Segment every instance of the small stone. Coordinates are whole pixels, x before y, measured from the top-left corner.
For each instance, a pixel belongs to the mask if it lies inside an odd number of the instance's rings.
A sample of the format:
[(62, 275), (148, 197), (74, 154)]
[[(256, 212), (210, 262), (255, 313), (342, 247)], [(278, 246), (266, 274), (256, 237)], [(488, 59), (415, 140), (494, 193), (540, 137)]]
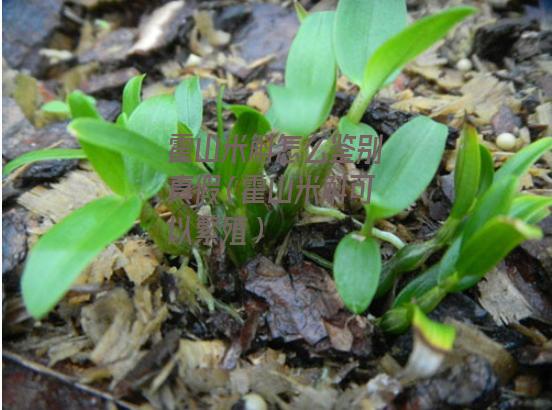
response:
[(466, 72), (470, 71), (471, 70), (473, 66), (471, 61), (469, 59), (465, 58), (461, 59), (460, 59), (457, 64), (456, 67), (459, 71)]
[(255, 393), (251, 393), (246, 395), (242, 398), (244, 405), (244, 409), (247, 410), (267, 410), (267, 405), (264, 399), (259, 395)]
[(514, 149), (516, 145), (516, 138), (513, 134), (506, 132), (504, 132), (499, 135), (496, 139), (496, 145), (501, 149), (506, 151), (510, 151)]

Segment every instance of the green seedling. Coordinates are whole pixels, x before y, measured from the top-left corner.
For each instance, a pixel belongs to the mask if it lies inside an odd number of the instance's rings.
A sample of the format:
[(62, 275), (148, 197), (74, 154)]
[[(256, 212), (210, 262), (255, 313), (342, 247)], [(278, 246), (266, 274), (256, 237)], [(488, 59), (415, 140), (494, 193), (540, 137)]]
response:
[[(160, 218), (149, 201), (156, 195), (179, 219), (194, 213), (184, 203), (168, 198), (167, 176), (220, 174), (222, 187), (233, 175), (238, 181), (245, 176), (263, 174), (264, 164), (251, 161), (213, 163), (168, 163), (168, 140), (173, 133), (186, 133), (205, 141), (208, 135), (202, 127), (202, 99), (197, 77), (180, 83), (174, 94), (140, 100), (143, 76), (130, 80), (123, 92), (122, 112), (115, 124), (104, 121), (98, 113), (93, 99), (79, 92), (70, 93), (65, 103), (51, 103), (43, 109), (74, 118), (69, 127), (83, 148), (76, 150), (45, 150), (27, 154), (6, 165), (4, 173), (36, 160), (86, 158), (115, 194), (86, 205), (59, 223), (40, 239), (29, 257), (22, 280), (23, 298), (34, 317), (44, 316), (64, 294), (82, 270), (105, 246), (125, 233), (139, 220), (163, 252), (174, 255), (194, 254), (200, 266), (201, 252), (183, 243), (168, 241), (168, 224)], [(477, 250), (483, 235), (491, 235), (493, 228), (509, 239), (509, 246), (526, 237), (533, 237), (539, 233), (532, 225), (546, 214), (546, 201), (525, 195), (513, 198), (507, 212), (493, 215), (476, 207), (492, 191), (514, 192), (509, 180), (500, 173), (520, 174), (542, 154), (542, 144), (516, 155), (495, 175), (489, 153), (471, 138), (464, 137), (456, 178), (457, 198), (450, 219), (434, 239), (428, 243), (404, 246), (399, 239), (374, 227), (375, 222), (396, 215), (412, 204), (422, 193), (435, 175), (444, 150), (448, 128), (420, 115), (400, 128), (383, 144), (380, 162), (371, 166), (369, 173), (373, 178), (371, 202), (365, 206), (366, 216), (361, 230), (345, 237), (336, 250), (333, 267), (337, 288), (346, 305), (356, 314), (366, 310), (374, 297), (385, 295), (401, 273), (419, 268), (430, 255), (439, 249), (448, 248), (444, 260), (416, 279), (415, 291), (403, 294), (381, 321), (386, 330), (395, 331), (409, 325), (413, 313), (412, 302), (426, 313), (448, 292), (465, 288), (476, 281), (501, 253), (496, 250), (486, 263), (458, 256)], [(245, 106), (227, 106), (236, 118), (233, 128), (225, 135), (222, 120), (222, 92), (217, 100), (217, 138), (223, 144), (234, 136), (243, 136), (248, 148), (254, 135), (263, 135), (272, 130), (301, 137), (301, 148), (283, 175), (285, 181), (313, 175), (321, 185), (330, 172), (331, 164), (306, 164), (309, 136), (324, 124), (333, 107), (338, 70), (360, 88), (348, 114), (340, 119), (337, 132), (356, 136), (377, 134), (370, 125), (360, 122), (375, 93), (392, 81), (405, 65), (445, 36), (450, 29), (476, 10), (468, 7), (454, 8), (420, 20), (406, 28), (406, 6), (404, 0), (341, 0), (335, 12), (308, 13), (300, 7), (295, 7), (302, 23), (288, 55), (284, 85), (268, 87), (272, 105), (267, 117)], [(227, 246), (229, 257), (239, 266), (255, 255), (256, 219), (264, 220), (268, 247), (286, 234), (304, 209), (304, 201), (274, 206), (264, 204), (244, 205), (242, 199), (243, 184), (238, 183), (219, 196), (212, 214), (246, 216), (246, 246)], [(389, 262), (382, 263), (379, 247), (383, 239), (401, 248)], [(326, 156), (336, 149), (332, 138), (327, 138), (318, 152)], [(342, 216), (337, 210), (307, 207), (307, 211)]]
[(552, 137), (543, 138), (524, 148), (514, 155), (495, 173), (490, 155), (485, 147), (478, 142), (479, 138), (474, 128), (466, 126), (461, 137), (455, 172), (455, 199), (450, 215), (434, 238), (425, 243), (408, 245), (396, 254), (383, 269), (385, 274), (379, 284), (378, 292), (382, 296), (389, 290), (400, 274), (417, 269), (437, 250), (447, 249), (440, 262), (430, 267), (403, 288), (394, 300), (392, 307), (381, 319), (382, 328), (390, 332), (401, 332), (407, 328), (411, 319), (409, 304), (414, 302), (425, 312), (431, 312), (448, 293), (463, 291), (475, 285), (515, 247), (524, 241), (542, 237), (542, 232), (536, 224), (549, 215), (552, 199), (518, 192), (520, 179), (541, 156), (552, 149)]
[[(86, 159), (114, 194), (93, 201), (66, 217), (39, 239), (28, 258), (22, 278), (22, 291), (24, 303), (31, 314), (37, 318), (43, 317), (61, 299), (84, 268), (110, 243), (123, 235), (139, 221), (161, 250), (171, 255), (189, 255), (193, 249), (185, 242), (171, 242), (169, 225), (157, 213), (148, 200), (157, 194), (176, 218), (194, 217), (194, 212), (180, 200), (171, 199), (168, 194), (167, 176), (198, 176), (207, 174), (211, 171), (200, 162), (169, 163), (169, 140), (172, 134), (183, 131), (201, 139), (207, 138), (207, 133), (201, 128), (203, 101), (197, 76), (182, 81), (173, 95), (163, 95), (141, 101), (142, 75), (129, 80), (123, 91), (122, 111), (115, 124), (105, 121), (96, 110), (94, 99), (78, 91), (71, 93), (66, 102), (50, 103), (46, 109), (56, 109), (59, 113), (66, 106), (72, 119), (69, 129), (79, 142), (82, 149), (50, 149), (28, 153), (7, 164), (3, 171), (5, 175), (24, 165), (35, 161), (55, 159)], [(259, 113), (248, 107), (230, 106), (237, 119), (229, 134), (251, 138), (254, 134), (265, 134), (271, 129), (268, 121)], [(230, 215), (263, 216), (263, 210), (256, 207), (246, 208), (241, 204), (239, 191), (243, 187), (238, 183), (221, 201), (216, 212)], [(214, 170), (226, 181), (232, 175), (238, 178), (243, 174), (258, 171), (259, 163), (241, 163), (220, 162)], [(238, 264), (252, 255), (251, 229), (248, 229), (248, 246), (233, 251), (232, 255)]]
[[(455, 8), (420, 20), (406, 28), (406, 5), (404, 0), (379, 1), (341, 0), (335, 12), (314, 13), (307, 15), (300, 9), (301, 26), (291, 48), (286, 67), (285, 85), (269, 88), (272, 105), (268, 115), (275, 129), (303, 137), (297, 160), (286, 169), (284, 177), (288, 179), (301, 178), (310, 175), (322, 183), (330, 172), (331, 164), (315, 165), (305, 163), (309, 149), (308, 135), (318, 130), (328, 117), (334, 102), (337, 68), (359, 87), (359, 91), (347, 115), (340, 119), (337, 131), (342, 135), (377, 135), (371, 126), (360, 121), (375, 94), (393, 79), (404, 66), (445, 36), (452, 27), (476, 10), (468, 7)], [(436, 172), (444, 150), (447, 128), (425, 117), (417, 117), (396, 131), (382, 148), (380, 164), (373, 164), (369, 172), (373, 177), (371, 201), (365, 208), (366, 216), (362, 230), (347, 237), (339, 245), (335, 252), (334, 275), (338, 290), (348, 308), (359, 314), (367, 308), (375, 294), (382, 267), (379, 240), (387, 240), (401, 246), (400, 240), (392, 235), (375, 229), (373, 224), (378, 220), (388, 218), (404, 210), (418, 198), (430, 182)], [(269, 214), (268, 221), (279, 238), (289, 230), (303, 208), (301, 204), (275, 207)], [(319, 152), (323, 155), (335, 152), (334, 138), (329, 138), (323, 144)], [(309, 207), (307, 211), (343, 217), (339, 212)]]

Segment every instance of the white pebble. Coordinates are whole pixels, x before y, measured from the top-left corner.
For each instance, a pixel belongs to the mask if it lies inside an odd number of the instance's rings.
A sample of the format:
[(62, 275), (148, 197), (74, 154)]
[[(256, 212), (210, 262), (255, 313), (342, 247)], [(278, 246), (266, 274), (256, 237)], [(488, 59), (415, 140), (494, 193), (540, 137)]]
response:
[(245, 405), (245, 410), (267, 410), (267, 405), (264, 399), (259, 395), (255, 393), (249, 393), (242, 397), (242, 399)]
[(510, 151), (514, 149), (516, 145), (516, 138), (513, 134), (506, 132), (504, 132), (499, 135), (496, 139), (496, 144), (499, 148), (503, 150)]
[(463, 58), (458, 61), (456, 66), (459, 71), (466, 72), (471, 70), (472, 68), (472, 63), (469, 59), (465, 58)]

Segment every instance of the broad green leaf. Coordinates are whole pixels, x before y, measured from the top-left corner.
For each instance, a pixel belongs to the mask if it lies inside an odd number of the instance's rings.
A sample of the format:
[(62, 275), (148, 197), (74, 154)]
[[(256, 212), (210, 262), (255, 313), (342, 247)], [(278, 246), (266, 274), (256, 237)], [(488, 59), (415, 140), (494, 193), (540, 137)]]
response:
[(506, 161), (495, 174), (495, 181), (497, 181), (508, 176), (522, 177), (535, 162), (545, 153), (552, 150), (552, 137), (545, 137), (525, 147), (518, 152)]
[[(451, 351), (456, 337), (456, 331), (454, 327), (450, 325), (440, 323), (429, 319), (417, 305), (412, 306), (414, 310), (413, 312), (412, 325), (421, 335), (424, 341), (433, 347), (438, 349), (440, 351)], [(427, 360), (427, 356), (420, 357), (420, 360)], [(423, 353), (427, 355), (427, 351)]]
[(347, 308), (353, 312), (359, 314), (365, 311), (371, 303), (377, 289), (381, 268), (381, 257), (378, 243), (374, 238), (370, 237), (365, 238), (357, 234), (353, 233), (346, 236), (340, 241), (335, 251), (333, 269), (334, 277), (337, 289)]
[[(170, 140), (177, 131), (177, 116), (175, 100), (173, 96), (167, 95), (160, 95), (146, 100), (139, 104), (131, 114), (127, 124), (127, 128), (139, 134), (160, 146), (168, 150), (170, 146)], [(129, 181), (135, 188), (136, 192), (140, 192), (146, 197), (150, 197), (160, 190), (167, 176), (155, 168), (139, 159), (129, 158), (125, 158), (125, 162)]]
[(550, 215), (550, 207), (552, 207), (552, 197), (547, 197), (528, 194), (522, 194), (515, 198), (510, 209), (508, 217), (520, 219), (526, 223), (534, 224), (538, 223), (549, 215)]
[(169, 163), (169, 151), (168, 147), (163, 147), (140, 134), (107, 122), (90, 119), (79, 119), (74, 121), (69, 125), (69, 129), (81, 142), (83, 141), (89, 144), (93, 144), (116, 153), (121, 153), (127, 156), (143, 162), (149, 165), (153, 168), (169, 176), (189, 175), (191, 176), (205, 174), (205, 170), (199, 163)]
[(480, 184), (481, 162), (481, 153), (479, 144), (477, 131), (473, 126), (465, 125), (460, 140), (460, 144), (457, 155), (454, 173), (455, 189), (455, 198), (453, 207), (451, 213), (451, 217), (459, 219), (465, 215), (471, 207), (476, 197)]
[(307, 136), (320, 127), (328, 116), (335, 96), (336, 66), (332, 41), (332, 33), (334, 12), (320, 12), (311, 14), (304, 20), (291, 46), (286, 66), (285, 79), (285, 86), (269, 86), (268, 90), (271, 98), (272, 103), (270, 114), (276, 128), (289, 135)]
[[(116, 193), (123, 196), (133, 193), (128, 180), (124, 160), (120, 153), (114, 152), (103, 148), (94, 144), (94, 141), (80, 141), (82, 147), (88, 159), (95, 170), (106, 184)], [(99, 121), (103, 121), (96, 109), (94, 100), (90, 98), (80, 91), (73, 91), (67, 98), (68, 103), (71, 112), (71, 116), (74, 120), (83, 118), (92, 119)]]
[(481, 168), (479, 186), (477, 196), (480, 196), (485, 193), (492, 183), (494, 178), (494, 164), (492, 155), (488, 149), (483, 145), (479, 144), (480, 152), (480, 158)]
[(126, 116), (127, 118), (130, 117), (134, 110), (137, 108), (141, 101), (141, 96), (142, 84), (145, 74), (143, 75), (138, 75), (130, 79), (126, 84), (123, 90), (122, 105), (122, 111)]
[(379, 46), (365, 66), (362, 87), (362, 92), (366, 95), (370, 96), (374, 95), (394, 72), (400, 69), (445, 36), (452, 27), (468, 16), (474, 13), (477, 9), (469, 7), (457, 7), (419, 20), (389, 39)]
[(521, 221), (499, 216), (489, 221), (475, 234), (470, 238), (463, 248), (456, 264), (456, 269), (460, 282), (450, 291), (462, 291), (474, 285), (491, 269), (497, 264), (514, 248), (524, 241), (532, 239), (538, 239), (542, 237), (542, 232), (538, 228), (528, 225)]
[(193, 76), (185, 79), (179, 84), (175, 91), (176, 108), (178, 120), (186, 125), (192, 132), (195, 137), (198, 134), (202, 124), (203, 112), (203, 97), (201, 91), (199, 77)]
[(423, 116), (419, 116), (400, 127), (388, 140), (383, 146), (380, 163), (372, 165), (369, 173), (374, 176), (372, 184), (372, 200), (367, 212), (371, 214), (372, 219), (381, 219), (390, 217), (402, 211), (415, 201), (429, 184), (437, 170), (443, 153), (448, 132), (447, 127)]
[(27, 261), (23, 275), (21, 285), (24, 303), (31, 315), (36, 318), (40, 318), (47, 314), (64, 295), (82, 271), (107, 245), (118, 238), (131, 228), (139, 215), (141, 207), (141, 200), (136, 197), (123, 198), (114, 196), (109, 196), (91, 202), (74, 212), (52, 227), (34, 246)]
[(409, 303), (424, 294), (432, 288), (438, 285), (439, 264), (434, 265), (422, 274), (418, 276), (410, 282), (408, 284), (398, 295), (393, 302), (392, 308), (400, 307)]
[(334, 43), (336, 58), (340, 69), (351, 81), (358, 85), (362, 85), (364, 69), (369, 59), (379, 46), (391, 37), (403, 30), (407, 22), (406, 0), (340, 0), (337, 6), (334, 29)]
[(518, 180), (514, 177), (506, 178), (494, 183), (482, 197), (477, 202), (468, 220), (462, 230), (462, 235), (464, 243), (479, 229), (488, 221), (498, 215), (507, 215), (517, 191), (518, 185)]
[(41, 109), (42, 111), (55, 114), (65, 114), (69, 115), (70, 113), (69, 107), (65, 102), (61, 101), (50, 101), (42, 106)]
[(354, 151), (351, 159), (355, 162), (359, 159), (359, 149), (361, 141), (360, 136), (369, 135), (373, 137), (372, 139), (373, 143), (372, 145), (375, 149), (375, 142), (374, 142), (377, 137), (377, 132), (373, 128), (366, 124), (362, 123), (355, 123), (345, 116), (341, 118), (338, 126), (339, 132), (344, 138), (346, 134), (347, 135), (355, 136), (354, 143)]
[(3, 169), (3, 176), (8, 175), (16, 169), (24, 165), (39, 161), (69, 159), (84, 159), (87, 157), (82, 149), (44, 149), (42, 150), (33, 151), (25, 153), (6, 164)]

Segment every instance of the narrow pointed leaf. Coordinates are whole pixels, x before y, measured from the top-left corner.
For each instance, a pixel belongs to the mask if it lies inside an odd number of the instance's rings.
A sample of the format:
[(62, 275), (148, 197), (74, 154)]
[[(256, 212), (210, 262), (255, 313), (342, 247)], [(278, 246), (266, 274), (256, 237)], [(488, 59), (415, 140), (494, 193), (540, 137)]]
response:
[(545, 137), (523, 148), (513, 156), (506, 161), (495, 174), (495, 181), (497, 181), (508, 176), (522, 177), (535, 162), (545, 153), (552, 150), (552, 137)]
[(141, 97), (142, 85), (145, 75), (139, 75), (130, 79), (126, 84), (123, 90), (122, 105), (122, 111), (127, 117), (130, 117), (132, 113), (141, 102)]
[(294, 7), (297, 17), (300, 22), (303, 22), (308, 15), (308, 13), (307, 11), (298, 0), (295, 0), (294, 3)]
[(6, 164), (3, 169), (3, 176), (8, 175), (16, 169), (24, 165), (39, 161), (69, 159), (85, 159), (86, 155), (82, 149), (45, 149), (41, 150), (33, 151), (25, 153)]
[(205, 173), (205, 169), (200, 164), (194, 163), (169, 163), (169, 150), (137, 133), (107, 122), (89, 119), (79, 119), (72, 122), (69, 127), (69, 130), (76, 135), (79, 140), (110, 150), (115, 153), (121, 153), (137, 160), (142, 161), (160, 172), (164, 173), (169, 176), (188, 175), (197, 175)]
[(467, 241), (470, 237), (488, 221), (496, 216), (503, 215), (507, 215), (517, 191), (518, 183), (517, 177), (506, 178), (494, 183), (484, 195), (479, 199), (462, 231), (463, 241)]
[(552, 206), (552, 197), (547, 197), (528, 194), (523, 194), (514, 199), (508, 215), (513, 218), (519, 219), (527, 223), (534, 224), (538, 223), (549, 215), (550, 215), (550, 209)]
[(370, 304), (374, 296), (378, 286), (381, 269), (381, 257), (378, 242), (374, 239), (370, 237), (365, 238), (355, 233), (346, 236), (340, 241), (338, 246), (335, 251), (333, 269), (334, 277), (337, 289), (347, 308), (353, 312), (359, 314), (365, 311)]
[(393, 302), (392, 308), (403, 306), (414, 301), (414, 299), (418, 298), (434, 287), (438, 285), (439, 264), (436, 264), (423, 273), (418, 276), (410, 282), (409, 282), (407, 286), (403, 288)]
[(391, 37), (403, 30), (407, 22), (406, 0), (341, 0), (338, 4), (336, 12), (334, 31), (334, 44), (337, 62), (342, 72), (355, 84), (361, 85), (363, 81), (363, 73), (367, 62), (378, 47)]
[(365, 95), (373, 95), (395, 71), (400, 69), (445, 36), (452, 27), (468, 16), (474, 13), (477, 9), (469, 7), (457, 7), (419, 20), (408, 27), (379, 46), (365, 66), (362, 88)]
[(538, 239), (542, 237), (542, 232), (538, 228), (528, 225), (521, 221), (499, 216), (489, 221), (474, 235), (468, 241), (463, 248), (456, 264), (456, 269), (461, 282), (451, 291), (462, 291), (474, 285), (491, 269), (497, 264), (514, 248), (524, 241), (531, 239)]
[(472, 205), (479, 189), (481, 168), (481, 154), (478, 139), (477, 131), (473, 126), (467, 125), (463, 129), (454, 172), (455, 190), (455, 198), (453, 207), (451, 213), (451, 217), (456, 218), (460, 218), (468, 212)]
[(481, 168), (479, 186), (477, 196), (480, 196), (485, 193), (492, 183), (494, 178), (494, 164), (492, 155), (488, 149), (484, 145), (480, 144), (479, 146), (480, 150), (480, 158)]
[(47, 314), (64, 295), (85, 267), (110, 243), (118, 238), (131, 228), (134, 222), (139, 215), (142, 202), (136, 197), (125, 198), (109, 196), (91, 202), (74, 212), (52, 227), (34, 246), (27, 261), (23, 275), (21, 284), (24, 303), (31, 315), (36, 318), (40, 318)]

